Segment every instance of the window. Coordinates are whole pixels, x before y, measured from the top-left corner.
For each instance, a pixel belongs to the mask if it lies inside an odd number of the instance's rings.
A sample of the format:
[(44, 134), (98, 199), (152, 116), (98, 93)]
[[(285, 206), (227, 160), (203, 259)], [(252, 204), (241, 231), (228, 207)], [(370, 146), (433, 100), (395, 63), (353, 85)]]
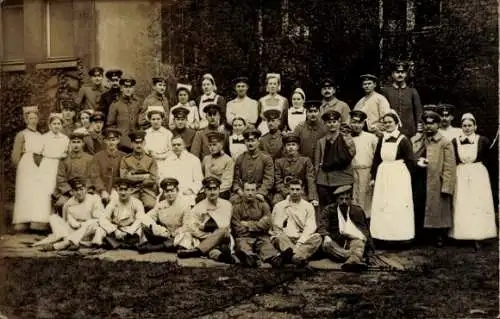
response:
[(3, 51), (4, 61), (10, 62), (17, 61), (22, 61), (24, 58), (24, 19), (23, 0), (6, 0), (2, 5), (2, 19)]
[(439, 26), (441, 18), (441, 0), (415, 0), (415, 23), (417, 28), (422, 29)]
[(46, 3), (46, 56), (48, 59), (53, 58), (68, 58), (74, 56), (74, 39), (73, 16), (73, 0), (48, 0)]

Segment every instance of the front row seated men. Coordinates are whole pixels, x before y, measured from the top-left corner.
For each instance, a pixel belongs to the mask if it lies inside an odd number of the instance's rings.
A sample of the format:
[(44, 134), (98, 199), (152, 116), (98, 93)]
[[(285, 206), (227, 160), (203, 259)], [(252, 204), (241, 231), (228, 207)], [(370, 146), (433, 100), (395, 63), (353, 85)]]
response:
[(345, 271), (359, 271), (366, 270), (368, 266), (364, 261), (366, 255), (373, 251), (373, 246), (365, 214), (360, 206), (352, 204), (352, 186), (347, 185), (337, 188), (333, 193), (336, 197), (336, 202), (328, 205), (323, 209), (320, 219), (320, 226), (318, 231), (323, 237), (322, 251), (326, 256), (334, 261), (343, 262), (342, 269)]

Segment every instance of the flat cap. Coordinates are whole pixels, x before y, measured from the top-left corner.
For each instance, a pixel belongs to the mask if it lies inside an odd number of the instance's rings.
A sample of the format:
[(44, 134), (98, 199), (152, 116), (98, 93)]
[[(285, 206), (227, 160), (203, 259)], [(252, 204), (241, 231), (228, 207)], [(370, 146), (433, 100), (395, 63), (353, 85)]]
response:
[(172, 110), (172, 115), (173, 113), (174, 118), (186, 118), (190, 111), (190, 110), (184, 107), (180, 106), (181, 107), (177, 107)]
[(90, 117), (90, 122), (104, 121), (105, 117), (104, 113), (99, 111), (95, 111)]
[(105, 74), (106, 78), (108, 78), (110, 81), (113, 77), (117, 77), (121, 78), (123, 74), (123, 71), (119, 69), (109, 69), (111, 70), (107, 70)]
[(219, 113), (220, 113), (220, 109), (218, 105), (214, 104), (210, 104), (208, 105), (203, 108), (203, 112), (206, 113), (208, 113), (212, 111), (212, 112), (215, 111)]
[(440, 123), (441, 119), (441, 117), (437, 112), (433, 111), (427, 111), (422, 114), (422, 121), (426, 124)]
[(137, 131), (131, 132), (128, 136), (132, 142), (141, 143), (144, 141), (146, 134), (146, 132), (141, 130), (139, 130)]
[(217, 178), (213, 176), (208, 176), (202, 180), (202, 185), (205, 187), (219, 187), (221, 183), (221, 181)]
[(60, 106), (61, 104), (61, 109), (69, 109), (74, 110), (79, 106), (72, 100), (62, 100)]
[(367, 119), (367, 114), (364, 112), (360, 110), (354, 110), (350, 112), (351, 119), (357, 119), (359, 121), (363, 121)]
[(318, 100), (308, 100), (304, 102), (304, 106), (306, 109), (307, 110), (315, 109), (319, 110), (322, 104), (322, 102)]
[(163, 189), (165, 189), (170, 186), (177, 187), (178, 187), (179, 183), (179, 182), (177, 179), (169, 177), (162, 179), (160, 183), (160, 187)]
[(114, 186), (118, 188), (128, 188), (134, 185), (134, 183), (132, 180), (125, 178), (117, 178), (114, 182)]
[(117, 138), (121, 137), (122, 134), (121, 131), (114, 127), (109, 127), (105, 129), (103, 133), (104, 137), (106, 138), (119, 137)]
[(85, 186), (85, 184), (82, 178), (78, 176), (71, 178), (68, 182), (68, 183), (72, 189), (77, 189)]
[(296, 133), (292, 132), (285, 134), (282, 138), (282, 143), (284, 144), (291, 143), (295, 143), (299, 144), (300, 142), (300, 138)]
[(71, 141), (72, 140), (77, 139), (83, 140), (86, 135), (85, 132), (82, 131), (77, 129), (72, 132), (69, 137)]
[(326, 112), (322, 114), (321, 119), (326, 122), (326, 121), (333, 120), (339, 120), (341, 117), (341, 113), (340, 113), (337, 111), (330, 109), (328, 109), (325, 111)]
[(132, 87), (136, 85), (136, 80), (132, 78), (122, 78), (121, 80), (120, 78), (119, 84), (122, 86), (128, 87)]
[(437, 105), (433, 104), (427, 104), (423, 106), (423, 111), (425, 112), (429, 111), (438, 112), (438, 108), (439, 109)]
[(151, 105), (150, 107), (149, 105), (146, 111), (146, 115), (148, 118), (153, 114), (159, 114), (163, 117), (165, 115), (165, 111), (163, 107), (164, 106), (158, 105)]
[(336, 85), (335, 81), (331, 78), (326, 78), (321, 81), (321, 88), (330, 87), (336, 87)]
[(163, 77), (153, 77), (152, 80), (153, 85), (156, 85), (158, 83), (165, 83), (166, 85), (166, 79)]
[(270, 120), (277, 119), (281, 117), (281, 111), (276, 109), (269, 109), (265, 111), (264, 110), (263, 115), (266, 119), (266, 120)]
[(441, 115), (444, 116), (450, 115), (453, 112), (455, 108), (455, 106), (451, 104), (439, 104), (438, 106), (438, 110)]
[(220, 142), (224, 141), (225, 137), (224, 133), (213, 131), (207, 133), (207, 138), (209, 142), (212, 141)]
[(101, 67), (93, 67), (88, 71), (88, 75), (91, 76), (102, 76), (104, 73), (104, 69)]
[(260, 138), (262, 134), (259, 130), (253, 127), (249, 127), (245, 129), (242, 134), (245, 139), (247, 139), (251, 136), (253, 136), (257, 138)]
[(337, 188), (333, 193), (334, 195), (338, 195), (346, 193), (348, 193), (352, 192), (352, 186), (350, 185), (345, 185)]
[(402, 61), (397, 61), (393, 63), (391, 69), (393, 71), (401, 70), (406, 72), (408, 69), (408, 64), (406, 62)]
[(375, 82), (379, 79), (374, 75), (372, 74), (364, 74), (360, 76), (361, 80), (363, 81), (367, 80), (371, 80)]

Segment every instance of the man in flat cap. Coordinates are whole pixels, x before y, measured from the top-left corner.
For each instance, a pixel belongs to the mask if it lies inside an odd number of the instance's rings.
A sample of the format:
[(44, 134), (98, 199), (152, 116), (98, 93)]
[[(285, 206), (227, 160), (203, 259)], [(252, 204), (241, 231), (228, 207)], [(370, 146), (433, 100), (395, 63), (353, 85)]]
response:
[(74, 177), (67, 182), (71, 189), (71, 196), (67, 202), (63, 205), (62, 217), (57, 214), (51, 214), (49, 221), (52, 231), (49, 236), (33, 245), (34, 247), (41, 246), (44, 251), (52, 250), (78, 250), (81, 244), (98, 246), (102, 245), (106, 232), (99, 225), (99, 221), (103, 216), (104, 208), (98, 195), (87, 193), (86, 182), (79, 177)]
[(149, 122), (147, 118), (147, 110), (149, 106), (161, 106), (164, 108), (165, 116), (163, 120), (163, 125), (167, 128), (169, 121), (168, 117), (170, 113), (168, 97), (166, 94), (167, 88), (167, 80), (163, 77), (152, 77), (152, 92), (145, 98), (139, 111), (138, 118), (138, 124), (141, 129), (145, 129), (149, 127)]
[(282, 133), (280, 129), (281, 124), (282, 120), (281, 112), (276, 109), (269, 109), (265, 111), (264, 110), (263, 115), (266, 120), (266, 123), (268, 128), (268, 132), (261, 137), (260, 142), (260, 149), (270, 155), (274, 159), (280, 158), (282, 155), (283, 144), (282, 141)]
[(235, 99), (232, 100), (227, 103), (226, 116), (227, 122), (229, 129), (232, 125), (233, 118), (239, 117), (243, 118), (250, 124), (254, 126), (257, 122), (259, 116), (258, 111), (258, 102), (255, 100), (248, 97), (247, 94), (249, 87), (249, 83), (248, 78), (244, 77), (239, 77), (233, 80), (234, 89), (237, 95)]
[(105, 119), (104, 123), (107, 123), (107, 118), (109, 111), (109, 109), (112, 103), (118, 100), (121, 94), (120, 85), (120, 80), (123, 74), (122, 70), (116, 69), (113, 69), (106, 71), (105, 76), (107, 78), (109, 89), (108, 91), (102, 94), (99, 104), (98, 110), (105, 114)]
[(274, 164), (271, 156), (261, 151), (258, 146), (259, 144), (259, 139), (261, 135), (260, 131), (252, 127), (246, 129), (243, 133), (247, 150), (236, 159), (233, 186), (233, 195), (231, 199), (234, 204), (238, 200), (243, 197), (243, 184), (249, 180), (256, 182), (257, 186), (257, 193), (256, 197), (262, 201), (266, 200), (270, 202), (271, 192), (274, 182)]
[(306, 120), (302, 123), (298, 124), (294, 131), (294, 133), (298, 135), (300, 139), (300, 146), (299, 150), (300, 154), (310, 158), (314, 163), (314, 156), (316, 148), (317, 141), (325, 135), (327, 131), (326, 127), (320, 117), (320, 109), (321, 101), (307, 101), (303, 104), (306, 109)]
[(141, 201), (132, 195), (135, 190), (135, 186), (136, 182), (125, 178), (119, 178), (115, 180), (115, 186), (118, 195), (111, 200), (104, 210), (104, 216), (100, 219), (99, 224), (106, 232), (105, 242), (109, 247), (115, 249), (120, 248), (135, 248), (140, 244), (146, 241), (142, 229), (142, 222), (145, 217), (144, 207)]
[[(206, 114), (207, 126), (197, 131), (193, 140), (191, 147), (191, 153), (193, 154), (202, 160), (206, 155), (210, 154), (208, 143), (207, 134), (211, 132), (220, 132), (220, 109), (218, 105), (214, 104), (209, 104), (203, 108), (203, 112)], [(228, 138), (226, 133), (224, 133), (224, 146)]]
[(273, 205), (285, 199), (288, 194), (288, 187), (287, 182), (292, 178), (297, 178), (301, 180), (304, 186), (305, 192), (304, 197), (315, 206), (319, 205), (316, 183), (314, 166), (310, 158), (301, 155), (298, 151), (300, 143), (300, 137), (294, 133), (291, 132), (284, 135), (283, 139), (284, 149), (284, 157), (275, 160), (275, 193), (273, 199)]
[(183, 197), (185, 197), (189, 204), (193, 207), (197, 195), (202, 187), (203, 174), (199, 158), (190, 153), (186, 150), (183, 138), (175, 134), (171, 141), (172, 151), (168, 153), (165, 162), (166, 169), (164, 173), (166, 177), (176, 178), (179, 182), (179, 190)]
[(62, 101), (61, 102), (61, 106), (63, 121), (63, 126), (62, 131), (65, 135), (69, 137), (77, 127), (76, 128), (75, 122), (76, 110), (77, 106), (75, 102), (72, 100), (64, 100)]
[(190, 152), (193, 141), (197, 131), (187, 126), (187, 117), (189, 110), (183, 107), (179, 107), (172, 110), (173, 119), (174, 127), (172, 130), (173, 136), (177, 135), (181, 136), (184, 142), (185, 147), (188, 152)]
[(91, 185), (95, 190), (95, 191), (102, 199), (105, 204), (109, 202), (115, 180), (119, 178), (120, 172), (119, 168), (121, 160), (125, 153), (118, 150), (118, 146), (120, 139), (121, 133), (119, 130), (112, 128), (107, 128), (104, 132), (105, 143), (106, 149), (95, 154), (90, 165), (90, 175)]
[(156, 203), (156, 198), (158, 194), (158, 169), (156, 161), (150, 156), (146, 154), (144, 149), (146, 132), (142, 131), (137, 131), (129, 134), (129, 137), (132, 143), (133, 153), (126, 155), (121, 159), (120, 166), (120, 177), (129, 179), (136, 182), (136, 190), (133, 195), (140, 199), (146, 210), (152, 209)]
[(88, 74), (90, 78), (90, 85), (84, 85), (80, 88), (75, 100), (79, 110), (83, 110), (88, 109), (96, 110), (98, 108), (99, 104), (102, 94), (104, 94), (106, 90), (103, 84), (103, 76), (104, 72), (103, 68), (99, 67), (94, 67), (89, 70)]
[(269, 205), (264, 201), (259, 200), (255, 197), (257, 190), (257, 185), (254, 181), (248, 180), (243, 184), (243, 191), (244, 195), (242, 199), (233, 205), (233, 209), (231, 225), (235, 241), (235, 247), (236, 255), (242, 264), (249, 267), (258, 267), (260, 262), (266, 262), (271, 264), (273, 268), (278, 268), (289, 261), (292, 256), (292, 250), (288, 250), (287, 254), (280, 254), (273, 245), (270, 238), (269, 233), (271, 226), (271, 211)]
[(165, 178), (160, 183), (160, 187), (163, 193), (165, 199), (157, 203), (152, 210), (148, 211), (145, 217), (142, 221), (142, 226), (147, 242), (138, 247), (139, 253), (144, 253), (156, 251), (176, 251), (178, 248), (183, 249), (190, 249), (191, 238), (190, 234), (185, 233), (189, 231), (183, 224), (191, 208), (189, 204), (183, 197), (179, 195), (179, 181), (174, 178)]
[(439, 128), (441, 120), (441, 116), (437, 113), (433, 111), (427, 111), (421, 116), (424, 123), (424, 134), (418, 139), (412, 139), (413, 150), (417, 159), (417, 169), (414, 173), (413, 182), (416, 227), (417, 239), (423, 239), (424, 235), (423, 229), (430, 229), (435, 242), (436, 246), (442, 247), (448, 230), (452, 225), (452, 196), (455, 188), (456, 172), (456, 162), (454, 150), (452, 143), (439, 132)]
[(178, 257), (183, 258), (196, 257), (205, 255), (214, 260), (231, 264), (235, 263), (232, 253), (232, 244), (230, 230), (232, 207), (230, 202), (219, 197), (221, 183), (216, 177), (208, 176), (202, 182), (206, 198), (194, 206), (186, 219), (188, 224), (187, 225), (192, 237), (192, 243), (193, 249), (178, 251)]
[(382, 95), (376, 92), (375, 89), (377, 85), (377, 77), (371, 74), (360, 75), (365, 96), (360, 99), (355, 106), (353, 110), (360, 110), (367, 114), (367, 120), (366, 120), (368, 131), (374, 133), (379, 134), (383, 129), (383, 125), (381, 121), (382, 116), (388, 113), (390, 109), (390, 105), (387, 99)]
[(440, 104), (436, 107), (438, 108), (438, 112), (441, 116), (441, 120), (439, 132), (451, 142), (454, 138), (458, 139), (462, 132), (461, 128), (452, 127), (451, 122), (453, 121), (454, 117), (453, 113), (455, 108), (452, 104)]
[(322, 249), (324, 254), (334, 261), (343, 263), (341, 268), (345, 271), (352, 271), (356, 272), (366, 270), (368, 267), (364, 258), (373, 253), (374, 249), (370, 234), (369, 227), (362, 208), (352, 203), (352, 187), (347, 185), (337, 188), (333, 194), (336, 198), (336, 202), (328, 205), (320, 212), (318, 233), (323, 237)]
[(416, 133), (417, 125), (421, 117), (423, 110), (419, 95), (416, 89), (408, 86), (406, 82), (408, 75), (408, 65), (405, 63), (400, 61), (392, 64), (392, 77), (393, 81), (391, 86), (381, 88), (381, 92), (388, 100), (391, 108), (395, 110), (401, 119), (401, 123), (400, 132), (409, 137), (413, 136)]
[(208, 146), (211, 154), (204, 156), (202, 163), (202, 169), (205, 177), (211, 176), (215, 177), (221, 181), (220, 190), (220, 197), (224, 199), (229, 200), (231, 194), (231, 190), (234, 174), (234, 162), (232, 158), (223, 151), (223, 146), (225, 135), (219, 132), (210, 132), (207, 134)]
[(321, 116), (328, 130), (327, 134), (317, 142), (315, 158), (315, 170), (317, 174), (316, 181), (318, 185), (318, 190), (320, 205), (324, 207), (332, 202), (331, 194), (337, 187), (347, 185), (352, 185), (353, 181), (353, 170), (351, 164), (352, 160), (356, 154), (356, 148), (351, 135), (340, 131), (341, 121), (341, 114), (333, 110), (328, 110)]
[(353, 170), (353, 197), (354, 203), (362, 208), (368, 219), (370, 218), (372, 193), (372, 189), (369, 185), (372, 179), (371, 174), (371, 170), (373, 163), (374, 156), (378, 141), (378, 139), (374, 134), (363, 131), (363, 130), (367, 116), (363, 111), (357, 110), (351, 111), (351, 120), (350, 125), (352, 130), (351, 134), (356, 148), (356, 153), (351, 163)]
[(321, 245), (321, 236), (317, 233), (316, 214), (314, 206), (303, 198), (303, 186), (301, 180), (293, 177), (288, 183), (288, 195), (286, 199), (276, 204), (273, 209), (272, 214), (272, 227), (270, 231), (272, 241), (277, 248), (285, 255), (289, 255), (291, 250), (293, 255), (291, 261), (298, 266), (305, 266), (310, 258), (318, 249)]
[(191, 99), (192, 91), (192, 85), (188, 84), (178, 83), (177, 84), (176, 94), (178, 103), (170, 108), (170, 114), (168, 118), (168, 128), (172, 129), (176, 126), (174, 125), (173, 110), (181, 107), (187, 110), (187, 118), (186, 116), (187, 123), (187, 127), (195, 130), (199, 129), (201, 119), (198, 108), (194, 100)]
[(323, 97), (320, 108), (320, 115), (322, 115), (327, 109), (331, 109), (336, 111), (341, 114), (341, 123), (349, 123), (350, 115), (350, 109), (348, 105), (344, 102), (340, 100), (336, 97), (336, 94), (338, 87), (332, 79), (328, 78), (321, 81), (321, 94)]
[(104, 113), (99, 111), (95, 111), (90, 117), (90, 123), (89, 134), (84, 136), (84, 143), (85, 147), (84, 148), (86, 152), (92, 155), (97, 153), (105, 148), (104, 141), (104, 137), (102, 133), (105, 118)]
[(137, 119), (139, 112), (139, 100), (134, 96), (136, 80), (128, 77), (120, 79), (121, 95), (118, 100), (112, 103), (110, 107), (107, 119), (107, 126), (114, 126), (120, 130), (122, 134), (119, 148), (125, 152), (130, 153), (132, 149), (128, 134), (136, 129), (137, 125)]
[(59, 161), (58, 171), (56, 178), (56, 188), (53, 197), (56, 200), (54, 205), (57, 211), (59, 211), (67, 200), (71, 197), (71, 188), (69, 181), (75, 177), (81, 178), (88, 187), (90, 180), (90, 173), (89, 175), (90, 164), (92, 160), (92, 156), (83, 151), (84, 142), (83, 141), (85, 135), (83, 133), (73, 132), (70, 136), (70, 151), (67, 157)]

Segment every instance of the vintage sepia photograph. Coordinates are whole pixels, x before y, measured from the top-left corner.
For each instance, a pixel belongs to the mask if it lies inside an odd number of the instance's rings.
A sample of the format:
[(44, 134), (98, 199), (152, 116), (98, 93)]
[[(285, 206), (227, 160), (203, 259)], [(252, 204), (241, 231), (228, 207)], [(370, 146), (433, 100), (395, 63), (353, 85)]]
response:
[(397, 319), (500, 318), (499, 295), (499, 3), (493, 0), (0, 0), (0, 319), (35, 318), (111, 318), (288, 319), (311, 318)]

